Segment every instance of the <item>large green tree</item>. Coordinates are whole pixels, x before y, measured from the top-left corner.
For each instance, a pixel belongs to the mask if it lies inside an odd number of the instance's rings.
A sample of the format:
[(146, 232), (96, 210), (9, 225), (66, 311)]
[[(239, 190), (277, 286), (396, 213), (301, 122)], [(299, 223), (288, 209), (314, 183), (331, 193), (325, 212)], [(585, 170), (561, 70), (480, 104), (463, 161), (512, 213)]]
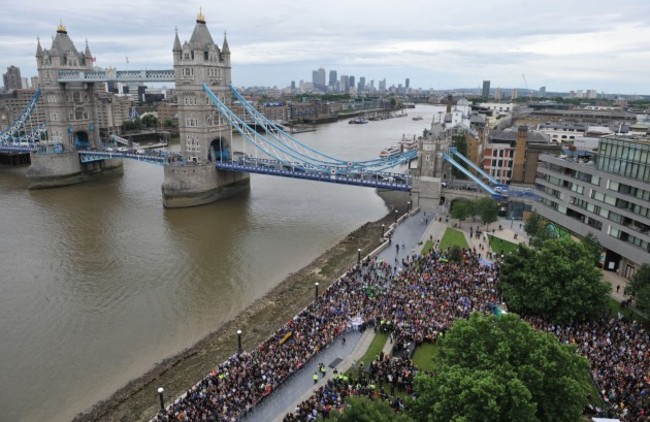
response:
[(332, 411), (329, 417), (325, 420), (329, 421), (346, 422), (408, 422), (413, 420), (406, 415), (394, 412), (386, 401), (382, 400), (372, 400), (362, 397), (351, 397), (346, 399), (344, 412)]
[(594, 254), (586, 246), (569, 238), (546, 240), (539, 249), (534, 250), (520, 244), (517, 252), (507, 255), (501, 269), (501, 275), (497, 286), (503, 295), (509, 307), (518, 312), (540, 316), (551, 322), (562, 324), (591, 319), (599, 317), (606, 308), (611, 287), (608, 282), (603, 282), (600, 270), (594, 266)]
[(421, 421), (578, 421), (586, 403), (591, 387), (588, 361), (576, 353), (575, 346), (562, 344), (553, 335), (535, 330), (515, 314), (507, 314), (500, 317), (475, 313), (467, 320), (457, 320), (439, 342), (436, 357), (437, 370), (434, 376), (417, 375), (414, 386), (415, 398), (408, 403), (408, 412), (415, 419)]
[(625, 294), (630, 295), (635, 301), (636, 307), (642, 312), (647, 315), (650, 314), (650, 264), (643, 264), (630, 280), (629, 284), (625, 288)]
[(475, 214), (480, 217), (483, 224), (488, 224), (492, 223), (496, 221), (498, 216), (498, 206), (497, 202), (493, 199), (488, 197), (483, 197), (477, 199), (473, 201), (473, 205)]
[(462, 221), (471, 216), (472, 216), (474, 211), (472, 201), (466, 200), (468, 199), (457, 199), (453, 201), (450, 212), (451, 217)]

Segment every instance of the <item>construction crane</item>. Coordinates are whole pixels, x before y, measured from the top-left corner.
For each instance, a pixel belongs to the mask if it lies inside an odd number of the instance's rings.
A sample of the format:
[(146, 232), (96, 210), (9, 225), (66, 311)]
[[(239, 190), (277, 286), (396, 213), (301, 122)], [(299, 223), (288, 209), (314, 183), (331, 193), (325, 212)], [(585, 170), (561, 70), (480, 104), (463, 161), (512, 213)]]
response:
[(532, 101), (532, 94), (528, 86), (527, 80), (526, 79), (525, 74), (522, 73), (522, 77), (524, 81), (526, 90), (527, 90), (529, 102)]

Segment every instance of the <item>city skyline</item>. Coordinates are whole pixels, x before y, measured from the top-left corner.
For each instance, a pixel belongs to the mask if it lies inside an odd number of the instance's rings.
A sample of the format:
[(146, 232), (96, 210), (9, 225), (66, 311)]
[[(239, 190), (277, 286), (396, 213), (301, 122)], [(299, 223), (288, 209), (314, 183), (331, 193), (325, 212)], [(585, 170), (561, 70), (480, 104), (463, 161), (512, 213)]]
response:
[(273, 14), (258, 0), (243, 0), (235, 4), (205, 5), (197, 1), (180, 3), (167, 0), (133, 3), (120, 0), (107, 4), (86, 3), (81, 10), (77, 1), (63, 0), (55, 4), (37, 0), (29, 0), (20, 4), (12, 3), (5, 6), (1, 17), (0, 46), (4, 54), (0, 67), (17, 66), (25, 78), (36, 75), (36, 38), (40, 38), (43, 47), (48, 49), (60, 19), (78, 49), (83, 49), (87, 40), (97, 66), (124, 69), (163, 69), (172, 67), (171, 50), (176, 27), (182, 43), (189, 38), (200, 7), (215, 41), (221, 46), (225, 30), (232, 54), (233, 83), (238, 86), (265, 86), (285, 88), (293, 81), (310, 81), (314, 68), (336, 69), (339, 75), (353, 75), (377, 82), (385, 79), (388, 86), (402, 84), (409, 77), (411, 87), (424, 89), (481, 88), (482, 80), (490, 80), (492, 88), (546, 88), (551, 92), (595, 89), (598, 93), (649, 94), (644, 70), (650, 65), (648, 20), (650, 5), (644, 2), (622, 1), (612, 11), (611, 2), (593, 1), (588, 7), (556, 1), (542, 2), (498, 0), (487, 5), (461, 1), (449, 8), (445, 2), (412, 1), (397, 7), (392, 3), (359, 1), (352, 4), (334, 0), (315, 10), (308, 2), (298, 3), (282, 0), (273, 3)]

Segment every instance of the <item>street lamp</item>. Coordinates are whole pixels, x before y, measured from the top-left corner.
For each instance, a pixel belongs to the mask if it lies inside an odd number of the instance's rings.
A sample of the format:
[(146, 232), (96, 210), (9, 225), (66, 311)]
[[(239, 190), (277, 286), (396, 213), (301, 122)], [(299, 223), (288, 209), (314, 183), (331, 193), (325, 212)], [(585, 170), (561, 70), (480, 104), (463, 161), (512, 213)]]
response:
[(385, 234), (385, 224), (382, 224), (381, 227), (382, 231), (381, 232), (381, 238), (383, 238)]
[(317, 300), (318, 299), (319, 291), (319, 283), (317, 282), (315, 282), (315, 295), (314, 300)]
[(359, 247), (358, 252), (358, 263), (362, 262), (361, 261), (361, 250)]
[(407, 201), (407, 211), (411, 212), (410, 211), (411, 209), (411, 202), (409, 201)]
[(163, 395), (164, 391), (163, 387), (159, 387), (157, 391), (159, 396), (161, 412), (165, 410), (164, 402), (164, 398)]
[(395, 223), (397, 223), (398, 217), (398, 211), (399, 210), (395, 209)]
[(242, 348), (241, 338), (242, 332), (241, 330), (237, 330), (238, 342), (238, 353), (242, 353), (243, 349)]

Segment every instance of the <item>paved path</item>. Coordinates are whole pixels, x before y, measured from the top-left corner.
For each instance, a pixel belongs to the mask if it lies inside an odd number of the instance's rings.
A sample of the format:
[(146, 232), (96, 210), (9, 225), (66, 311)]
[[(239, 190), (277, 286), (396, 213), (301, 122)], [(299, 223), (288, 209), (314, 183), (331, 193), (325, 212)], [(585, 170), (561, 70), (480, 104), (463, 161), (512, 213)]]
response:
[[(333, 375), (333, 368), (328, 365), (337, 359), (342, 359), (336, 363), (337, 371), (344, 372), (354, 365), (363, 357), (374, 337), (374, 330), (367, 330), (362, 333), (358, 332), (349, 332), (345, 335), (346, 341), (344, 345), (339, 338), (289, 379), (265, 401), (256, 407), (255, 411), (243, 420), (250, 422), (275, 421), (280, 422), (288, 412), (294, 411), (297, 405), (311, 396), (314, 390), (325, 384)], [(386, 242), (382, 250), (377, 253), (377, 257), (399, 267), (403, 258), (414, 253), (420, 253), (421, 249), (429, 238), (437, 241), (444, 233), (444, 216), (441, 223), (433, 220), (434, 214), (416, 210), (408, 217), (402, 218), (397, 226), (393, 228), (390, 243)], [(325, 377), (319, 376), (319, 381), (315, 385), (312, 377), (321, 362), (327, 366), (327, 373)], [(384, 349), (384, 353), (389, 353), (392, 348), (392, 343), (388, 341)], [(399, 252), (396, 247), (398, 243), (400, 245)]]
[[(336, 340), (277, 390), (251, 414), (243, 420), (251, 422), (266, 421), (281, 422), (285, 415), (295, 409), (297, 405), (311, 396), (314, 390), (325, 384), (333, 375), (333, 368), (328, 365), (339, 359), (335, 366), (338, 372), (344, 372), (357, 363), (366, 352), (374, 337), (374, 330), (367, 330), (363, 332), (347, 332), (345, 345), (340, 339)], [(390, 243), (386, 242), (377, 253), (377, 257), (399, 267), (403, 258), (412, 254), (419, 254), (427, 241), (441, 240), (447, 227), (452, 225), (452, 220), (447, 221), (443, 210), (425, 213), (416, 209), (409, 217), (402, 218), (397, 226), (392, 228)], [(528, 243), (528, 238), (519, 221), (500, 220), (489, 225), (489, 232), (495, 236), (514, 243)], [(482, 255), (485, 259), (489, 246), (486, 238), (469, 237), (470, 226), (475, 229), (478, 225), (484, 230), (485, 226), (475, 222), (464, 222), (458, 228), (464, 233), (469, 245), (477, 250), (483, 245)], [(619, 301), (625, 299), (623, 293), (627, 280), (610, 271), (603, 271), (604, 279), (612, 284), (612, 296)], [(321, 361), (328, 367), (326, 377), (319, 376), (318, 382), (314, 384), (312, 377)], [(393, 345), (389, 340), (384, 347), (384, 353), (390, 353)], [(398, 250), (396, 244), (400, 245)]]

